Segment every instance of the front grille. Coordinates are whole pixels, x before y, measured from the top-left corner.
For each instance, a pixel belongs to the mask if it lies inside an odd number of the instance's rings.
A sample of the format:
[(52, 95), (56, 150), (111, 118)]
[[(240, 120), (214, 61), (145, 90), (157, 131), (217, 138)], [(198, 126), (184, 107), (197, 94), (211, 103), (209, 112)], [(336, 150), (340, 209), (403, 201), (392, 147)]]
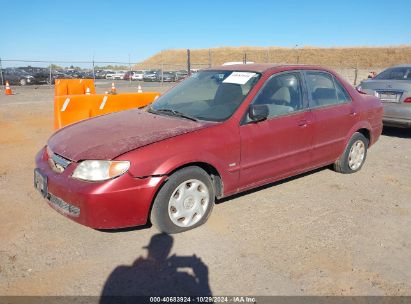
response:
[(80, 215), (80, 208), (74, 206), (64, 201), (51, 193), (48, 193), (48, 200), (49, 200), (51, 204), (64, 213), (68, 214), (72, 216), (77, 217)]

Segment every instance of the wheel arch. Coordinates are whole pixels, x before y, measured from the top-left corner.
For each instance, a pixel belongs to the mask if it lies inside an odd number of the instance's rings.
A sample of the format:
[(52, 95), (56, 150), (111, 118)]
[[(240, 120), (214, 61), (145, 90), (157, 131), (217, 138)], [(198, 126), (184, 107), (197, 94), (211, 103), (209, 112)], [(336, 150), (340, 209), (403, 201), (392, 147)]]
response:
[(371, 133), (369, 129), (365, 128), (360, 128), (362, 129), (359, 129), (355, 132), (361, 133), (366, 139), (367, 137), (368, 142), (368, 146), (370, 145), (371, 141)]
[(168, 177), (169, 176), (178, 171), (184, 168), (192, 166), (196, 166), (199, 167), (204, 170), (208, 174), (209, 174), (212, 180), (214, 186), (215, 194), (217, 198), (221, 198), (223, 195), (223, 182), (221, 176), (221, 175), (217, 169), (212, 165), (206, 162), (202, 162), (199, 161), (195, 162), (189, 162), (172, 169), (171, 171), (167, 172)]
[(369, 142), (368, 144), (368, 148), (371, 144), (371, 125), (366, 121), (361, 121), (353, 125), (353, 126), (348, 133), (346, 139), (345, 138), (344, 149), (352, 137), (354, 133), (358, 132), (359, 133), (365, 136)]
[(223, 196), (223, 182), (220, 174), (216, 168), (210, 164), (206, 162), (197, 161), (193, 162), (186, 163), (170, 170), (167, 174), (167, 178), (159, 185), (156, 191), (150, 204), (150, 207), (147, 216), (147, 224), (152, 224), (150, 219), (154, 202), (158, 194), (167, 181), (169, 176), (178, 171), (184, 168), (192, 166), (196, 166), (204, 170), (208, 174), (209, 174), (212, 180), (214, 187), (216, 197), (219, 198)]

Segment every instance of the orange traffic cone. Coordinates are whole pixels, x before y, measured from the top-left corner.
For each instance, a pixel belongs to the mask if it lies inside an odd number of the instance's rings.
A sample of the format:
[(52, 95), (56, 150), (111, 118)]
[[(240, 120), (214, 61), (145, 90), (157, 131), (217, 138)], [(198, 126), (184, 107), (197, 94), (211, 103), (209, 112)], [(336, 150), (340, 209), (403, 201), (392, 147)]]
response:
[(87, 86), (85, 94), (88, 95), (90, 95), (91, 94), (89, 86), (88, 88)]
[(13, 95), (13, 94), (8, 81), (6, 81), (5, 95)]
[(143, 92), (142, 89), (141, 85), (138, 85), (137, 93), (138, 91), (138, 93), (142, 93)]
[(111, 92), (112, 94), (116, 94), (116, 88), (114, 82), (112, 83)]

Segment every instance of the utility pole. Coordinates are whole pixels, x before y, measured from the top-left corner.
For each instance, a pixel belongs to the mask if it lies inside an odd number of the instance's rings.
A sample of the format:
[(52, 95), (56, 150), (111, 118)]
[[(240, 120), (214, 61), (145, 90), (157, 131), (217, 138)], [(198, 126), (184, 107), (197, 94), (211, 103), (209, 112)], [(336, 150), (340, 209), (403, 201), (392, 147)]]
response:
[(94, 59), (95, 55), (93, 51), (92, 63), (92, 67), (93, 79), (95, 82), (95, 61)]
[(191, 74), (191, 62), (190, 49), (187, 49), (187, 68), (188, 76), (192, 75)]
[(295, 47), (297, 54), (297, 64), (299, 64), (299, 61), (300, 57), (299, 59), (300, 56), (298, 48), (298, 44), (296, 44)]
[(161, 51), (161, 86), (163, 86), (163, 78), (164, 64), (163, 55), (163, 51)]
[(3, 73), (2, 62), (0, 57), (0, 69), (1, 81), (1, 85), (3, 88), (4, 90), (4, 84)]
[(208, 52), (208, 56), (209, 68), (211, 68), (212, 64), (211, 49), (209, 49)]
[(52, 84), (52, 64), (50, 61), (49, 66), (49, 82), (51, 86)]
[(131, 66), (130, 55), (129, 53), (128, 55), (129, 71), (129, 83), (131, 87), (132, 79)]

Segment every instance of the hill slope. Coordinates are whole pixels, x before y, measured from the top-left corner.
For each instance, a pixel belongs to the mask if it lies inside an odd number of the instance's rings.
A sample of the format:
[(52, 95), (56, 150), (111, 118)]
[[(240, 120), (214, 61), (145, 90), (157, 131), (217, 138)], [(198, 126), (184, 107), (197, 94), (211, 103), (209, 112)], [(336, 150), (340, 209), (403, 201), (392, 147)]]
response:
[[(357, 68), (384, 67), (404, 63), (411, 63), (411, 46), (397, 46), (395, 47), (357, 47), (335, 48), (321, 48), (309, 47), (297, 48), (261, 47), (224, 47), (208, 49), (195, 49), (191, 50), (191, 64), (192, 68), (202, 68), (212, 66), (220, 65), (226, 62), (238, 61), (242, 62), (246, 53), (247, 61), (259, 63), (289, 63), (312, 64), (320, 65), (337, 68), (348, 68), (359, 67)], [(140, 63), (136, 64), (135, 68), (140, 69), (164, 68), (166, 70), (172, 70), (185, 69), (187, 62), (187, 53), (185, 49), (173, 49), (160, 52)]]

